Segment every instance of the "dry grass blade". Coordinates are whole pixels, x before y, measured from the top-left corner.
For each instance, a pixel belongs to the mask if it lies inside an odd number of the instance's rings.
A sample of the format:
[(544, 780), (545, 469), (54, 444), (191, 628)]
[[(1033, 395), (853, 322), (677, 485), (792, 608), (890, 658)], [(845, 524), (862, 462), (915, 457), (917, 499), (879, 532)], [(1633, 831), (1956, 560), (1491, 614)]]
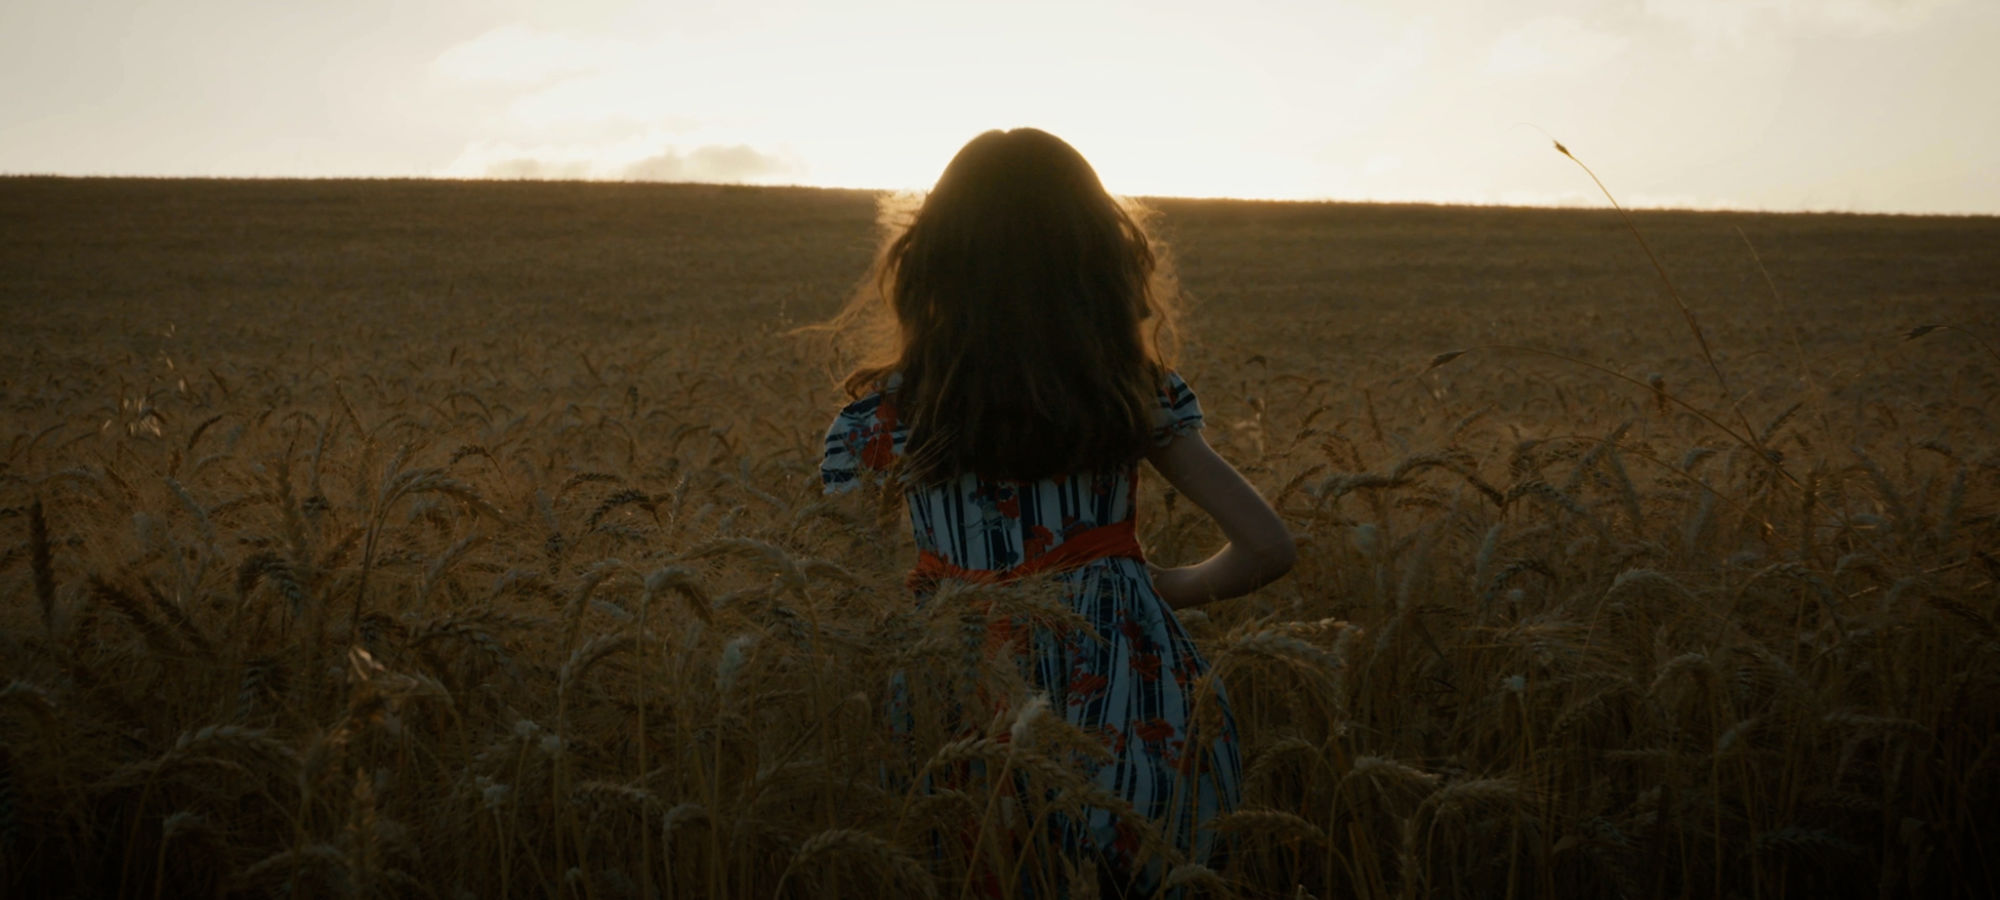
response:
[(1976, 344), (1989, 356), (2000, 362), (2000, 350), (1976, 333), (1960, 325), (1945, 323), (1932, 323), (1914, 327), (1905, 333), (1904, 340), (1915, 340), (1937, 331), (1944, 330), (1953, 331), (1964, 335)]
[(170, 629), (159, 621), (149, 603), (95, 575), (90, 575), (89, 582), (93, 596), (105, 603), (118, 613), (140, 633), (153, 651), (172, 658), (183, 655), (183, 648)]
[(1471, 351), (1465, 350), (1454, 350), (1439, 353), (1433, 356), (1426, 367), (1426, 371), (1444, 366)]
[(1240, 655), (1258, 657), (1299, 667), (1302, 671), (1330, 674), (1343, 666), (1342, 661), (1332, 653), (1279, 630), (1263, 630), (1240, 636), (1228, 642), (1216, 657), (1218, 666), (1225, 665), (1232, 657)]
[(671, 591), (680, 596), (689, 610), (704, 622), (711, 625), (715, 623), (714, 604), (710, 598), (699, 574), (690, 568), (682, 566), (669, 566), (645, 577), (644, 588), (648, 597)]
[(686, 801), (676, 805), (663, 814), (660, 827), (663, 842), (671, 842), (679, 829), (699, 823), (704, 824), (711, 822), (709, 814), (702, 804), (692, 801)]
[(247, 557), (238, 566), (235, 586), (239, 603), (247, 607), (252, 593), (259, 584), (267, 581), (275, 585), (287, 602), (293, 617), (302, 614), (307, 600), (304, 587), (284, 556), (274, 550), (261, 550)]
[(604, 519), (623, 506), (635, 505), (656, 516), (656, 501), (645, 492), (633, 489), (628, 489), (616, 492), (607, 497), (594, 508), (585, 520), (585, 529), (596, 529)]
[(1559, 142), (1553, 142), (1556, 150), (1584, 170), (1611, 204), (1650, 260), (1697, 342), (1704, 359), (1717, 381), (1725, 397), (1734, 396), (1729, 384), (1716, 362), (1706, 337), (1696, 318), (1655, 253), (1627, 212), (1593, 171)]
[(561, 668), (557, 683), (565, 690), (579, 681), (594, 666), (613, 655), (637, 647), (638, 638), (629, 633), (617, 632), (598, 635), (575, 650)]
[(1439, 816), (1453, 815), (1484, 807), (1515, 809), (1528, 802), (1529, 794), (1517, 779), (1503, 777), (1469, 779), (1451, 782), (1425, 800), (1425, 806), (1434, 808)]
[(1246, 809), (1227, 813), (1214, 820), (1213, 826), (1218, 832), (1227, 833), (1251, 832), (1271, 835), (1283, 839), (1302, 839), (1317, 843), (1325, 843), (1328, 838), (1322, 829), (1296, 814), (1274, 809)]
[(1232, 893), (1230, 884), (1217, 872), (1203, 865), (1192, 863), (1187, 863), (1173, 868), (1167, 874), (1162, 883), (1163, 888), (1168, 891), (1183, 890), (1191, 888), (1212, 893), (1218, 896), (1227, 896)]
[[(1796, 478), (1770, 458), (1770, 452), (1758, 442), (1756, 433), (1744, 419), (1740, 428), (1723, 422), (1710, 412), (1672, 393), (1659, 389), (1655, 385), (1602, 365), (1569, 355), (1533, 346), (1506, 344), (1490, 344), (1474, 347), (1467, 350), (1489, 350), (1522, 353), (1551, 358), (1595, 372), (1642, 389), (1647, 393), (1692, 415), (1720, 431), (1770, 464), (1780, 477), (1797, 487)], [(1741, 413), (1740, 407), (1736, 407), (1740, 419)]]
[[(301, 758), (292, 748), (273, 737), (268, 730), (225, 724), (182, 733), (171, 748), (147, 761), (130, 764), (114, 772), (103, 783), (104, 787), (126, 786), (157, 778), (164, 772), (179, 766), (198, 764), (221, 768), (253, 777), (294, 776), (300, 768)], [(252, 764), (266, 771), (260, 774), (251, 769)]]
[(1343, 779), (1343, 787), (1349, 779), (1363, 780), (1379, 785), (1384, 785), (1403, 789), (1417, 795), (1429, 794), (1441, 780), (1441, 776), (1399, 761), (1370, 755), (1356, 757), (1348, 773)]
[(906, 896), (937, 897), (936, 883), (927, 870), (901, 848), (868, 832), (847, 828), (837, 828), (818, 832), (800, 845), (780, 882), (798, 870), (832, 859), (842, 860), (866, 882), (881, 885), (896, 884)]
[(1305, 759), (1308, 765), (1315, 761), (1315, 755), (1319, 748), (1311, 742), (1295, 737), (1280, 740), (1265, 747), (1250, 757), (1250, 763), (1244, 770), (1241, 780), (1244, 785), (1255, 785), (1267, 778), (1277, 767), (1280, 761), (1295, 757)]
[(145, 585), (147, 594), (153, 602), (153, 606), (168, 622), (184, 642), (195, 650), (199, 656), (211, 660), (217, 658), (217, 651), (213, 642), (191, 616), (177, 604), (162, 594), (149, 580)]

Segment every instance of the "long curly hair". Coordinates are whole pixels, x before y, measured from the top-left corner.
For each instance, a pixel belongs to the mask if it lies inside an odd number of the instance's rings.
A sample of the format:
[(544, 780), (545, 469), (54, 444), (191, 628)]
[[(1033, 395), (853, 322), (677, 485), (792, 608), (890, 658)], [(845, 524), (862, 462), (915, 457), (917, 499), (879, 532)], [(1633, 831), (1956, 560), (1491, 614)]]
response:
[(1146, 210), (1108, 195), (1091, 165), (1069, 144), (1043, 130), (1022, 128), (984, 132), (960, 149), (911, 217), (891, 224), (868, 279), (828, 327), (839, 347), (860, 353), (843, 386), (852, 398), (888, 388), (898, 374), (890, 401), (911, 430), (899, 474), (907, 484), (927, 483), (971, 472), (986, 478), (1029, 480), (1128, 465), (1148, 449), (1159, 392), (1176, 346), (1177, 291), (1170, 265), (1143, 225)]

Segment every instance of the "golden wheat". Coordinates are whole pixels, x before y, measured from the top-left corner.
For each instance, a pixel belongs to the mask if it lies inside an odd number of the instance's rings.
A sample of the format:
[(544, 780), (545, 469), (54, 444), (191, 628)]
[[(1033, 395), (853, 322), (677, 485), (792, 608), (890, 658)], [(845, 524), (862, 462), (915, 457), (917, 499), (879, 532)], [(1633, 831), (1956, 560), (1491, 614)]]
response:
[[(1076, 765), (1106, 752), (982, 641), (999, 620), (1093, 636), (1045, 585), (949, 587), (918, 609), (900, 585), (910, 555), (905, 523), (816, 492), (819, 431), (840, 400), (787, 323), (827, 313), (866, 264), (877, 208), (865, 194), (623, 186), (104, 182), (0, 181), (0, 197), (40, 212), (0, 219), (0, 400), (0, 623), (0, 894), (19, 895), (867, 896), (960, 891), (980, 880), (1095, 896), (1097, 861), (1053, 857), (1048, 825), (1091, 806), (1130, 812)], [(1216, 671), (1193, 685), (1205, 734), (1219, 728), (1226, 695), (1247, 766), (1243, 807), (1216, 823), (1228, 851), (1203, 864), (1175, 857), (1155, 823), (1129, 822), (1165, 881), (1201, 897), (1982, 896), (1995, 886), (1980, 849), (2000, 843), (2000, 593), (1999, 375), (1980, 298), (1999, 280), (1990, 221), (1632, 213), (1675, 290), (1670, 304), (1613, 213), (1165, 202), (1194, 326), (1181, 363), (1210, 417), (1209, 438), (1274, 500), (1300, 539), (1299, 570), (1264, 592), (1181, 615)], [(1175, 565), (1213, 550), (1221, 535), (1145, 473), (1140, 533), (1156, 561)], [(308, 212), (330, 202), (408, 219), (415, 241), (359, 219), (316, 231)], [(610, 224), (577, 238), (540, 229), (566, 216)], [(227, 242), (203, 229), (250, 222)]]

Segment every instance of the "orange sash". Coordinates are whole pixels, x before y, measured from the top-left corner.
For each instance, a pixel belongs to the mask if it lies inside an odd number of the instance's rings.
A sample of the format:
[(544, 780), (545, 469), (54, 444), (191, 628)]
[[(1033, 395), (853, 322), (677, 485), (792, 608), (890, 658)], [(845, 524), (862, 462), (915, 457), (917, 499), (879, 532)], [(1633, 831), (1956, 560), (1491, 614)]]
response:
[(1083, 531), (1045, 552), (1004, 570), (967, 569), (953, 564), (932, 551), (922, 551), (915, 566), (906, 578), (906, 584), (913, 592), (933, 589), (940, 580), (949, 579), (981, 584), (1004, 583), (1035, 574), (1073, 570), (1098, 559), (1111, 558), (1145, 559), (1136, 537), (1135, 519), (1128, 520)]
[[(974, 583), (1003, 583), (1037, 573), (1069, 571), (1101, 558), (1127, 558), (1144, 561), (1144, 554), (1136, 538), (1135, 517), (1121, 522), (1089, 529), (1070, 538), (1053, 548), (1005, 570), (974, 570), (957, 566), (932, 551), (921, 551), (917, 563), (906, 578), (906, 586), (913, 591), (929, 591), (945, 578)], [(884, 434), (893, 437), (900, 412), (892, 395), (885, 393), (876, 413)]]

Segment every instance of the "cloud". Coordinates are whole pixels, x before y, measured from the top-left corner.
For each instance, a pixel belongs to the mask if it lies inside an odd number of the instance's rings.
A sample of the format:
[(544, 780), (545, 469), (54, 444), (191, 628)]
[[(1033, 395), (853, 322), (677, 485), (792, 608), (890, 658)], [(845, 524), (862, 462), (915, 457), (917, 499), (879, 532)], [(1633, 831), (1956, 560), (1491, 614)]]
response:
[(1490, 72), (1506, 74), (1537, 72), (1575, 72), (1594, 68), (1619, 56), (1631, 43), (1623, 36), (1594, 30), (1571, 18), (1560, 16), (1539, 18), (1507, 31), (1494, 41), (1488, 53), (1487, 68)]
[(1645, 0), (1644, 8), (1651, 16), (1683, 24), (1702, 39), (1740, 43), (1750, 34), (1773, 26), (1790, 28), (1809, 27), (1861, 36), (1920, 27), (1939, 11), (1957, 4), (1961, 0)]
[(701, 146), (683, 154), (670, 149), (660, 154), (629, 164), (622, 172), (626, 180), (657, 181), (737, 182), (790, 173), (794, 169), (786, 161), (774, 155), (762, 153), (746, 144)]
[(442, 177), (567, 180), (614, 180), (735, 183), (773, 183), (802, 176), (806, 170), (794, 157), (782, 152), (771, 152), (743, 143), (711, 143), (678, 146), (659, 129), (614, 140), (523, 144), (504, 142), (476, 142), (468, 145), (452, 163), (439, 172)]

